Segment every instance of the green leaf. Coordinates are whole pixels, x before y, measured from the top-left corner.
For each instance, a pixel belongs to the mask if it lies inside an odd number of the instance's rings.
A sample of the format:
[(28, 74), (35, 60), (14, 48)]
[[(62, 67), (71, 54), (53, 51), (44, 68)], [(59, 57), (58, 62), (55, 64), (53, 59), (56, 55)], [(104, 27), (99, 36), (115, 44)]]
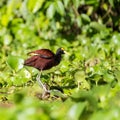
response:
[[(112, 85), (108, 84), (107, 85), (95, 86), (94, 87), (92, 90), (92, 91), (94, 95), (99, 101), (99, 107), (103, 108), (107, 108), (109, 105), (108, 100), (112, 101), (110, 99), (112, 98), (110, 97), (111, 95), (110, 91), (111, 93), (111, 86)], [(114, 90), (113, 89), (113, 91), (114, 91)]]
[(47, 14), (46, 12), (48, 18), (50, 19), (53, 18), (53, 17), (55, 13), (55, 4), (53, 3), (51, 4), (50, 5), (47, 10)]
[(80, 102), (75, 104), (70, 108), (70, 110), (68, 112), (68, 116), (69, 120), (79, 120), (80, 117), (82, 113), (87, 105), (87, 102)]
[(77, 102), (84, 101), (88, 101), (91, 107), (90, 108), (90, 109), (94, 109), (97, 108), (97, 100), (91, 91), (79, 90), (78, 92), (74, 93), (72, 94), (74, 95), (71, 95), (72, 100), (76, 101)]
[(4, 14), (1, 19), (1, 23), (3, 26), (7, 26), (9, 22), (9, 16), (6, 14)]
[(63, 3), (59, 0), (55, 2), (57, 12), (61, 15), (63, 16), (65, 13), (65, 11)]
[(12, 41), (12, 36), (8, 34), (4, 36), (4, 45), (9, 45)]
[(84, 81), (85, 79), (85, 75), (84, 71), (77, 71), (74, 76), (77, 81)]
[(116, 78), (120, 83), (120, 70), (115, 70), (114, 73)]
[(51, 94), (54, 96), (56, 96), (66, 99), (68, 97), (60, 91), (58, 90), (51, 90)]
[(89, 120), (102, 120), (100, 119), (105, 120), (119, 120), (120, 116), (119, 112), (120, 114), (120, 110), (119, 107), (113, 107), (112, 109), (102, 110), (104, 111), (100, 110), (98, 111), (93, 114), (92, 115)]
[(73, 2), (76, 9), (78, 8), (81, 2), (80, 0), (72, 0), (72, 2)]
[(88, 5), (95, 5), (95, 6), (99, 4), (99, 1), (95, 0), (85, 0), (85, 3)]
[(87, 22), (90, 22), (91, 21), (88, 15), (84, 14), (81, 14), (82, 19)]
[(91, 27), (99, 31), (101, 31), (105, 29), (106, 29), (105, 25), (97, 23), (98, 22), (91, 22), (90, 25)]
[(65, 6), (66, 7), (67, 7), (70, 1), (71, 0), (65, 0), (63, 1)]
[(33, 9), (33, 13), (36, 13), (42, 6), (45, 0), (37, 0), (35, 5)]
[(114, 80), (115, 80), (113, 75), (106, 72), (106, 74), (105, 72), (103, 76), (106, 82), (110, 83)]
[(114, 7), (114, 0), (108, 0), (111, 6)]
[(24, 60), (21, 58), (17, 56), (14, 56), (10, 55), (9, 57), (8, 55), (7, 62), (7, 63), (10, 67), (12, 69), (16, 71), (17, 71), (23, 68), (23, 66)]
[(34, 13), (36, 13), (42, 6), (45, 0), (33, 0), (35, 1), (31, 0), (28, 0), (28, 4), (27, 2), (28, 6), (28, 9)]
[(83, 26), (82, 25), (82, 21), (81, 16), (78, 16), (76, 19), (76, 21), (79, 27)]

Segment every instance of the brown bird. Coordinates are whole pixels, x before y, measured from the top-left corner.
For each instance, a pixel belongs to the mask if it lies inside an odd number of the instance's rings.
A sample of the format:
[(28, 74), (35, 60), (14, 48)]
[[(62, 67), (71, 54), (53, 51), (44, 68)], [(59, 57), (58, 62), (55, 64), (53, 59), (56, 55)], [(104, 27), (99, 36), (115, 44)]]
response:
[(62, 56), (62, 54), (65, 54), (65, 52), (63, 48), (58, 48), (56, 52), (56, 54), (55, 54), (51, 51), (47, 49), (43, 49), (37, 50), (29, 53), (27, 54), (32, 56), (26, 60), (25, 59), (24, 65), (33, 67), (39, 70), (40, 72), (40, 74), (38, 74), (37, 78), (36, 78), (40, 86), (43, 86), (41, 87), (45, 90), (43, 91), (48, 91), (46, 88), (42, 83), (40, 79), (41, 73), (43, 70), (47, 70), (59, 64), (61, 60)]

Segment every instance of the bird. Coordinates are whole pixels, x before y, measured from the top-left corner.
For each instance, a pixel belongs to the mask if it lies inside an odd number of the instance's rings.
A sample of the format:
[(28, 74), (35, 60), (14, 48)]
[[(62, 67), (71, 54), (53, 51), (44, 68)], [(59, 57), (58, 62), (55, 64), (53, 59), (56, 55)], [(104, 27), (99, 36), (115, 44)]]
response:
[(58, 48), (56, 52), (57, 53), (53, 53), (51, 50), (47, 49), (41, 49), (33, 51), (28, 53), (28, 55), (32, 56), (30, 57), (24, 61), (24, 65), (27, 66), (33, 67), (39, 70), (40, 72), (37, 76), (36, 78), (40, 86), (42, 86), (43, 90), (46, 92), (48, 92), (47, 88), (44, 86), (40, 79), (42, 71), (44, 70), (48, 70), (53, 67), (58, 65), (61, 61), (62, 57), (62, 54), (64, 54), (67, 52), (62, 48)]

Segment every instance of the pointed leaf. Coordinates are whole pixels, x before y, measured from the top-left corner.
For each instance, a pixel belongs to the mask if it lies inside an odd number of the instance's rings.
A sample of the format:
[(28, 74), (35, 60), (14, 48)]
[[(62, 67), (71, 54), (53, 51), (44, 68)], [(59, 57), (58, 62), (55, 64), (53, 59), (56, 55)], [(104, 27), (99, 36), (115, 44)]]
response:
[(69, 119), (70, 120), (79, 120), (79, 119), (81, 115), (84, 110), (84, 109), (87, 105), (87, 102), (80, 102), (75, 104), (70, 108), (70, 109), (68, 113)]
[(55, 13), (55, 7), (53, 2), (48, 8), (47, 10), (47, 14), (46, 12), (48, 18), (50, 19), (53, 18), (53, 17)]
[(63, 16), (65, 14), (64, 5), (63, 4), (60, 0), (55, 2), (57, 3), (54, 5), (56, 5), (56, 9), (59, 14)]

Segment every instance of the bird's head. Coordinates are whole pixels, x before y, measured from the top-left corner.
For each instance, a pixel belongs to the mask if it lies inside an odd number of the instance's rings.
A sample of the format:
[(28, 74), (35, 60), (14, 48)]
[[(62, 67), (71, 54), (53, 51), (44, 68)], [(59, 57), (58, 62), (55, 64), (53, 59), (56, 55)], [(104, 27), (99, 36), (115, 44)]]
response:
[(58, 48), (56, 54), (65, 54), (67, 52), (63, 49), (65, 48)]

